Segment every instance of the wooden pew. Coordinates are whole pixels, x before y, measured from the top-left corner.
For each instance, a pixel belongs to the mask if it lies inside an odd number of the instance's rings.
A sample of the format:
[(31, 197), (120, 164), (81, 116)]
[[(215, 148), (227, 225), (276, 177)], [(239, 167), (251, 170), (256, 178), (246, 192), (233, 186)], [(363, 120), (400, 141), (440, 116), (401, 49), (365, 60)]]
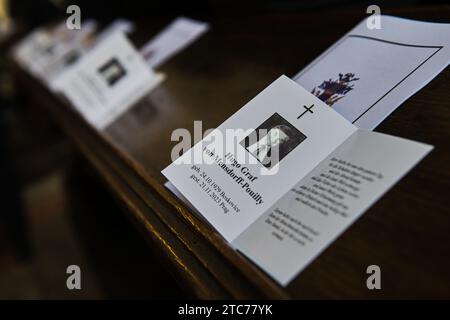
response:
[[(62, 96), (55, 96), (41, 83), (15, 65), (14, 71), (23, 91), (44, 102), (46, 109), (98, 172), (128, 213), (132, 221), (150, 243), (149, 249), (161, 254), (171, 265), (170, 271), (199, 298), (277, 298), (281, 299), (338, 298), (393, 298), (450, 297), (450, 197), (449, 143), (450, 139), (450, 72), (448, 68), (423, 89), (407, 101), (375, 130), (431, 144), (436, 149), (409, 174), (369, 210), (291, 283), (284, 289), (241, 254), (233, 250), (213, 229), (163, 186), (165, 179), (160, 172), (171, 162), (170, 155), (175, 142), (170, 141), (172, 130), (186, 128), (193, 132), (193, 120), (202, 120), (204, 130), (217, 126), (281, 74), (292, 76), (363, 18), (363, 11), (334, 11), (323, 13), (270, 14), (249, 16), (203, 18), (211, 23), (211, 31), (159, 69), (168, 75), (164, 82), (103, 132), (95, 131), (76, 113)], [(387, 13), (417, 19), (443, 21), (450, 17), (450, 7), (398, 9)], [(137, 34), (131, 37), (138, 47), (172, 19), (162, 18), (156, 21), (137, 21)], [(366, 286), (366, 267), (372, 264), (380, 265), (382, 272), (382, 290), (369, 291)]]

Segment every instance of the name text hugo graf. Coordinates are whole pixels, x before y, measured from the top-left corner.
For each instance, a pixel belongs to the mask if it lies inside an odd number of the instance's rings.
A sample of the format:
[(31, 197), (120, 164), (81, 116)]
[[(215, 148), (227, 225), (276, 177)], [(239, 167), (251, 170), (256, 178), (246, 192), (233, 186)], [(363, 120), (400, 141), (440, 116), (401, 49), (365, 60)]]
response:
[(249, 168), (241, 165), (237, 161), (229, 151), (225, 156), (225, 160), (227, 160), (230, 162), (230, 166), (234, 168), (240, 170), (237, 172), (232, 168), (229, 167), (219, 155), (215, 154), (214, 151), (210, 150), (205, 147), (204, 150), (205, 154), (213, 158), (217, 165), (225, 171), (228, 175), (230, 177), (252, 198), (254, 199), (256, 204), (259, 205), (263, 203), (262, 196), (257, 192), (252, 189), (250, 184), (258, 179), (258, 177), (250, 172)]
[[(253, 189), (251, 183), (255, 182), (258, 178), (258, 176), (254, 175), (250, 172), (249, 168), (238, 163), (231, 153), (227, 153), (223, 159), (213, 151), (208, 149), (205, 147), (203, 151), (207, 155), (213, 159), (215, 164), (217, 164), (229, 177), (243, 189), (246, 194), (254, 200), (256, 205), (264, 203), (262, 195)], [(200, 175), (192, 174), (191, 179), (197, 182), (202, 189), (223, 209), (224, 213), (228, 213), (230, 208), (237, 213), (241, 211), (237, 205), (216, 182), (197, 166), (193, 165), (191, 169)], [(224, 162), (226, 161), (230, 164)]]

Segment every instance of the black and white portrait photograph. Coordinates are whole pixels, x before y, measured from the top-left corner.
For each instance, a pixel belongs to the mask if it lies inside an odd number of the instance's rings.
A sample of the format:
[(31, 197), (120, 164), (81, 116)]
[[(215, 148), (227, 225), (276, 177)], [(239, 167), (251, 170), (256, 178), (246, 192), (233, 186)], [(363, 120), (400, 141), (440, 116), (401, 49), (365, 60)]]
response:
[(269, 169), (277, 164), (302, 142), (306, 139), (306, 136), (295, 127), (277, 113), (275, 113), (265, 121), (254, 131), (239, 143), (254, 157), (262, 164)]
[(120, 63), (117, 58), (112, 58), (106, 63), (98, 69), (98, 72), (102, 75), (109, 87), (113, 86), (126, 75), (126, 72), (124, 68)]

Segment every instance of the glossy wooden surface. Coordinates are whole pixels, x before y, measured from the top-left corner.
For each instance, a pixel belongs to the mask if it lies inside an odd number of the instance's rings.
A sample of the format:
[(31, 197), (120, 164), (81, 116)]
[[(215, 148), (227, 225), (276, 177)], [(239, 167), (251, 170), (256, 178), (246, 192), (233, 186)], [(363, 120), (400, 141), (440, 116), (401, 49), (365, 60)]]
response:
[[(197, 296), (203, 298), (389, 298), (450, 297), (450, 171), (448, 167), (450, 160), (450, 72), (448, 68), (398, 109), (375, 130), (431, 144), (436, 149), (398, 184), (370, 209), (290, 284), (283, 289), (239, 253), (234, 251), (213, 229), (163, 187), (165, 180), (160, 171), (170, 163), (171, 148), (177, 143), (170, 140), (172, 130), (183, 127), (193, 132), (193, 120), (203, 120), (203, 130), (217, 126), (281, 74), (292, 76), (363, 18), (364, 11), (346, 12), (280, 14), (236, 17), (202, 18), (211, 22), (211, 30), (190, 47), (158, 69), (167, 74), (167, 80), (103, 132), (94, 131), (70, 107), (63, 97), (55, 97), (33, 78), (16, 68), (16, 73), (23, 89), (44, 103), (47, 109), (90, 161), (130, 214), (132, 220), (149, 241), (150, 247), (169, 263), (171, 271)], [(399, 9), (390, 14), (425, 20), (450, 22), (450, 7)], [(138, 47), (171, 19), (163, 19), (138, 22), (137, 34), (132, 37)], [(382, 290), (370, 291), (366, 288), (366, 267), (372, 264), (380, 265), (382, 272)]]

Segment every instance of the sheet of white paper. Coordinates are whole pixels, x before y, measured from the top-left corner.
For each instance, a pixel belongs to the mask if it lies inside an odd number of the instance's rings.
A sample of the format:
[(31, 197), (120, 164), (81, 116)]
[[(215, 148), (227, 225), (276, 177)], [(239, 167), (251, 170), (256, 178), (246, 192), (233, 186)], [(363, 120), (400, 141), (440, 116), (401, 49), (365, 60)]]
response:
[(281, 284), (286, 285), (361, 215), (367, 209), (428, 153), (433, 148), (427, 145), (379, 133), (362, 130), (358, 130), (313, 170), (253, 224), (236, 239), (234, 246), (246, 255)]
[(110, 23), (106, 28), (101, 31), (96, 40), (99, 42), (103, 41), (104, 39), (108, 37), (112, 34), (117, 32), (121, 32), (125, 34), (130, 34), (134, 32), (136, 28), (134, 22), (123, 18), (119, 18)]
[(13, 56), (18, 63), (24, 68), (29, 70), (34, 58), (43, 54), (48, 51), (51, 45), (53, 45), (53, 34), (62, 32), (62, 27), (66, 24), (60, 23), (54, 26), (48, 27), (42, 27), (37, 29), (33, 31), (29, 34), (16, 45), (13, 49)]
[(97, 22), (93, 20), (87, 20), (79, 30), (71, 30), (67, 29), (65, 22), (53, 27), (41, 28), (33, 32), (20, 43), (14, 51), (14, 55), (21, 65), (37, 77), (47, 83), (65, 69), (77, 61), (84, 53), (88, 49), (86, 39), (93, 35), (97, 28)]
[(52, 87), (57, 91), (61, 91), (72, 103), (81, 114), (94, 126), (99, 129), (103, 129), (112, 122), (146, 94), (162, 80), (162, 76), (153, 72), (145, 63), (141, 55), (135, 49), (122, 32), (115, 32), (94, 47), (81, 61), (71, 68), (70, 72), (66, 72), (52, 82)]
[(144, 58), (151, 67), (155, 68), (161, 65), (171, 57), (182, 50), (194, 41), (209, 29), (209, 25), (206, 23), (183, 17), (179, 17), (166, 28), (144, 45), (141, 51)]
[[(274, 82), (216, 129), (209, 135), (166, 168), (162, 172), (168, 179), (219, 232), (222, 236), (230, 242), (268, 209), (282, 196), (357, 129), (329, 107), (287, 77), (283, 76)], [(267, 135), (260, 135), (260, 142), (277, 130), (284, 132), (279, 137), (280, 160), (276, 165), (267, 167), (263, 164), (267, 154), (262, 148), (257, 152), (254, 143), (250, 143), (246, 140), (255, 130), (266, 129)], [(221, 138), (228, 135), (225, 145)], [(313, 106), (310, 112), (304, 108)], [(236, 134), (231, 140), (229, 134)], [(261, 146), (267, 146), (262, 141)]]
[(313, 92), (348, 120), (360, 128), (372, 130), (402, 103), (428, 83), (450, 63), (450, 24), (422, 22), (382, 15), (381, 20), (381, 29), (368, 29), (365, 19), (293, 78), (308, 91)]
[[(57, 91), (55, 84), (55, 78), (58, 82), (61, 74), (66, 72), (68, 73), (72, 71), (73, 66), (81, 60), (85, 54), (86, 54), (94, 47), (101, 43), (113, 34), (118, 33), (129, 34), (135, 31), (135, 24), (131, 21), (121, 18), (113, 21), (95, 37), (92, 30), (92, 40), (85, 44), (81, 41), (76, 45), (62, 57), (54, 62), (51, 66), (47, 68), (48, 71), (42, 77), (52, 91)], [(86, 33), (86, 37), (90, 35)]]

